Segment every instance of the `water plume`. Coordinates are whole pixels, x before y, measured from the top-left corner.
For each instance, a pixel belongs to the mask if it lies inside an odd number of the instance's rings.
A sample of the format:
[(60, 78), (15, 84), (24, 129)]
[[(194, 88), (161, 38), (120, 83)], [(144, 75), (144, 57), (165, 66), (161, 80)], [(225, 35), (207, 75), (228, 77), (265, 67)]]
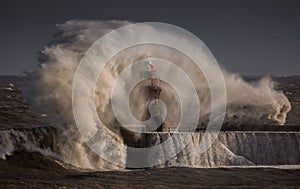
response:
[[(77, 141), (76, 145), (72, 145), (71, 149), (75, 149), (89, 153), (82, 141), (78, 140), (79, 135), (76, 131), (72, 109), (72, 85), (75, 72), (84, 54), (93, 43), (108, 32), (132, 23), (125, 21), (96, 21), (72, 20), (56, 26), (57, 31), (50, 42), (40, 54), (40, 66), (30, 75), (33, 83), (31, 100), (35, 108), (51, 117), (52, 121), (58, 123), (58, 125), (68, 125), (68, 132), (72, 132), (75, 138), (68, 142)], [(114, 116), (111, 106), (111, 90), (114, 82), (124, 68), (132, 63), (145, 58), (150, 54), (155, 57), (166, 59), (177, 65), (188, 74), (195, 86), (201, 105), (201, 109), (199, 122), (199, 126), (204, 126), (207, 124), (211, 110), (211, 99), (209, 87), (203, 73), (194, 67), (192, 61), (181, 53), (173, 49), (167, 47), (148, 44), (146, 45), (136, 46), (118, 54), (108, 63), (99, 79), (95, 93), (96, 97), (95, 103), (98, 115), (111, 135), (118, 139), (122, 143), (122, 136), (118, 122)], [(273, 124), (284, 125), (286, 116), (291, 107), (287, 97), (280, 91), (274, 90), (274, 84), (270, 77), (265, 77), (258, 81), (249, 83), (236, 74), (231, 73), (224, 69), (222, 69), (227, 91), (227, 107), (224, 124), (231, 125), (237, 125), (254, 124), (258, 125)], [(165, 103), (168, 111), (165, 123), (169, 128), (176, 127), (180, 113), (180, 101), (174, 89), (169, 84), (162, 82), (162, 90), (161, 98)], [(147, 99), (143, 99), (143, 92), (137, 87), (132, 92), (130, 106), (133, 114), (140, 120), (144, 119), (147, 103)], [(120, 165), (124, 167), (126, 159), (126, 147), (123, 143), (117, 154), (113, 154), (116, 158), (120, 158)], [(80, 160), (76, 161), (77, 166), (101, 168), (102, 165), (97, 167), (94, 163), (80, 165)], [(90, 157), (85, 157), (81, 154), (79, 156), (86, 160), (82, 160), (83, 162), (92, 161)], [(106, 143), (103, 138), (104, 148), (111, 148), (110, 143)], [(138, 85), (145, 85), (146, 80), (143, 82)], [(179, 76), (177, 76), (180, 80), (180, 74), (173, 72)], [(117, 40), (115, 44), (119, 44)], [(113, 48), (113, 43), (110, 48)]]

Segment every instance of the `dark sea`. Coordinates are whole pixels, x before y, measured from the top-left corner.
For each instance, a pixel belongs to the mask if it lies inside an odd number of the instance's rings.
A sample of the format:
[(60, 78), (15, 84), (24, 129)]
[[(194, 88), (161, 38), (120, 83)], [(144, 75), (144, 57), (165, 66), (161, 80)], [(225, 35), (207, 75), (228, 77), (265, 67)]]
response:
[[(273, 78), (281, 84), (277, 87), (285, 92), (292, 105), (292, 109), (287, 119), (287, 126), (272, 126), (233, 128), (225, 128), (220, 132), (216, 141), (206, 153), (195, 157), (191, 148), (186, 148), (176, 157), (162, 165), (148, 168), (133, 169), (124, 167), (112, 167), (105, 165), (96, 168), (91, 165), (80, 164), (80, 160), (66, 159), (69, 153), (62, 153), (68, 148), (62, 149), (64, 145), (64, 133), (55, 126), (45, 124), (48, 120), (47, 116), (34, 112), (22, 97), (21, 87), (26, 84), (27, 78), (19, 76), (1, 76), (0, 81), (0, 188), (113, 188), (247, 188), (300, 188), (300, 116), (299, 112), (300, 94), (300, 77)], [(147, 135), (148, 141), (156, 142), (164, 140), (171, 133), (160, 133)], [(193, 137), (192, 145), (196, 147), (202, 136), (202, 131), (188, 135)], [(251, 80), (256, 78), (247, 78)]]

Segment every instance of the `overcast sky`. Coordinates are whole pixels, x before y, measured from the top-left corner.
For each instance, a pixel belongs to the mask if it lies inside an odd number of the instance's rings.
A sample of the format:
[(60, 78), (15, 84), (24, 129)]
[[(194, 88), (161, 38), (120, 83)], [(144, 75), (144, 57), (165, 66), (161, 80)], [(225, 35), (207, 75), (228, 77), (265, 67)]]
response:
[(123, 0), (117, 1), (85, 0), (79, 1), (73, 0), (67, 1), (61, 0), (57, 1), (53, 0), (44, 1), (40, 0), (28, 0), (24, 1), (4, 0), (0, 2), (0, 21), (1, 25), (0, 36), (0, 74), (19, 74), (25, 69), (35, 68), (38, 64), (37, 52), (41, 50), (51, 38), (55, 24), (64, 22), (71, 19), (117, 19), (138, 22), (152, 21), (173, 24), (188, 30), (198, 36), (210, 49), (220, 64), (224, 65), (228, 70), (242, 74), (255, 75), (267, 74), (280, 75), (291, 75), (300, 74), (300, 1), (296, 0), (272, 0), (227, 0), (189, 1), (185, 0), (177, 1), (170, 1), (162, 0), (158, 1), (150, 0), (127, 1)]

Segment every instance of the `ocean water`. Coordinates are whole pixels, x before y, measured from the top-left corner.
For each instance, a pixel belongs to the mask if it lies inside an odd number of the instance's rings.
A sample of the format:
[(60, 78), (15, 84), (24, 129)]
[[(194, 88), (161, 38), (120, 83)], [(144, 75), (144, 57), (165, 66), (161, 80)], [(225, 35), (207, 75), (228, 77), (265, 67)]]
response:
[(137, 161), (132, 154), (128, 154), (126, 148), (117, 157), (124, 161), (124, 165), (116, 166), (99, 158), (80, 141), (74, 131), (67, 126), (53, 125), (47, 125), (43, 124), (45, 116), (33, 113), (20, 97), (22, 93), (17, 89), (18, 81), (22, 83), (24, 78), (15, 78), (13, 83), (9, 77), (6, 82), (2, 82), (0, 96), (1, 109), (0, 150), (0, 188), (138, 188), (184, 188), (237, 187), (260, 188), (264, 187), (299, 188), (300, 168), (300, 132), (295, 129), (276, 131), (221, 131), (216, 140), (206, 152), (199, 153), (200, 145), (204, 132), (191, 133), (187, 132), (177, 133), (148, 133), (143, 136), (143, 140), (133, 141), (139, 147), (149, 147), (160, 143), (173, 136), (170, 145), (166, 148), (162, 148), (158, 154), (149, 154), (149, 159), (144, 160), (154, 162), (169, 156), (170, 151), (176, 151), (187, 138), (191, 139), (186, 146), (174, 157), (163, 163), (151, 167), (136, 169), (131, 169), (127, 166), (129, 161)]

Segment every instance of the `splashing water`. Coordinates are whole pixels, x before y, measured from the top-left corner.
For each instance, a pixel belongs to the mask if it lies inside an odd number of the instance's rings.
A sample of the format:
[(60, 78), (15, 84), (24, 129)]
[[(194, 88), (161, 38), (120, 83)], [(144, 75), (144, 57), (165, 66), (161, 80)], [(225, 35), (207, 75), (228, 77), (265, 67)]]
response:
[[(117, 148), (116, 153), (109, 156), (119, 160), (119, 166), (108, 166), (101, 160), (93, 158), (92, 154), (81, 140), (74, 125), (74, 121), (72, 109), (72, 85), (75, 72), (84, 54), (87, 50), (94, 42), (107, 33), (120, 27), (130, 24), (130, 22), (124, 21), (83, 21), (73, 20), (57, 26), (57, 32), (49, 44), (40, 54), (40, 67), (31, 74), (31, 78), (33, 83), (31, 90), (34, 97), (30, 99), (36, 109), (50, 116), (53, 121), (64, 127), (63, 132), (68, 133), (72, 133), (72, 137), (65, 142), (64, 150), (69, 150), (69, 153), (60, 153), (63, 160), (80, 167), (101, 169), (102, 168), (118, 168), (126, 166), (126, 145), (122, 142), (123, 140), (120, 128), (111, 108), (111, 90), (114, 82), (124, 68), (141, 59), (145, 58), (150, 54), (155, 57), (166, 59), (182, 68), (189, 76), (195, 85), (201, 106), (199, 125), (207, 125), (211, 111), (211, 98), (208, 84), (202, 72), (196, 69), (191, 60), (178, 51), (162, 46), (158, 46), (147, 44), (134, 47), (120, 53), (111, 59), (100, 76), (95, 93), (96, 97), (95, 103), (98, 115), (104, 124), (107, 131), (120, 142), (120, 146), (114, 146), (102, 136), (103, 146), (102, 146), (104, 153), (110, 149)], [(289, 101), (283, 93), (274, 89), (274, 84), (270, 78), (266, 77), (257, 82), (247, 83), (239, 76), (222, 69), (227, 91), (227, 108), (224, 123), (230, 125), (259, 124), (277, 124), (282, 125), (285, 123), (286, 115), (291, 108)], [(176, 127), (180, 113), (180, 102), (173, 88), (166, 83), (162, 83), (162, 89), (161, 98), (166, 105), (168, 112), (164, 123), (170, 128)], [(147, 100), (143, 98), (143, 91), (139, 90), (138, 86), (146, 84), (142, 82), (133, 89), (130, 96), (130, 105), (132, 112), (138, 119), (142, 120), (145, 115)], [(113, 48), (119, 42), (117, 41), (109, 48)], [(180, 75), (174, 71), (175, 75), (180, 79)], [(74, 155), (78, 158), (69, 158)], [(207, 61), (204, 57), (203, 61)]]

